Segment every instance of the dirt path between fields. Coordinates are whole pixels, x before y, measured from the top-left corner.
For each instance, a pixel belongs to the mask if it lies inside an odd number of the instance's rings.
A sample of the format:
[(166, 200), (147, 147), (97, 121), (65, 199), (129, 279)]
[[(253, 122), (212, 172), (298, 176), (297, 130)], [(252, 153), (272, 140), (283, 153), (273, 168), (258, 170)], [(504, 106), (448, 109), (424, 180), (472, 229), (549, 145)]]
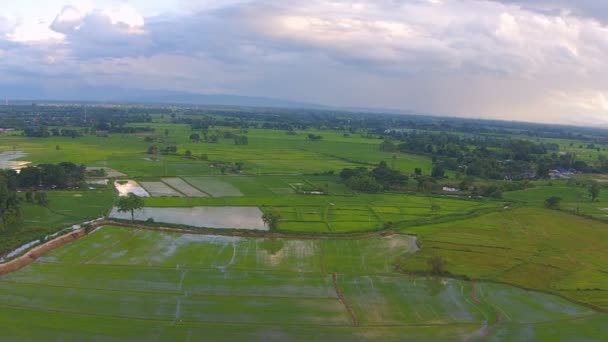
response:
[(482, 327), (466, 339), (468, 340), (474, 340), (485, 341), (504, 321), (504, 317), (502, 313), (493, 306), (488, 303), (484, 302), (479, 298), (478, 291), (478, 281), (471, 281), (471, 292), (470, 296), (472, 301), (477, 305), (490, 307), (494, 312), (496, 319), (494, 322), (486, 321)]
[(23, 255), (0, 265), (0, 275), (7, 274), (18, 270), (28, 265), (44, 254), (50, 251), (82, 237), (87, 234), (85, 229), (80, 229), (63, 235), (36, 247), (27, 252)]
[(356, 315), (353, 309), (350, 305), (346, 300), (343, 294), (338, 285), (337, 280), (337, 273), (333, 272), (335, 273), (332, 273), (332, 282), (337, 296), (339, 301), (342, 303), (349, 315), (351, 319), (353, 326), (359, 326), (360, 324)]

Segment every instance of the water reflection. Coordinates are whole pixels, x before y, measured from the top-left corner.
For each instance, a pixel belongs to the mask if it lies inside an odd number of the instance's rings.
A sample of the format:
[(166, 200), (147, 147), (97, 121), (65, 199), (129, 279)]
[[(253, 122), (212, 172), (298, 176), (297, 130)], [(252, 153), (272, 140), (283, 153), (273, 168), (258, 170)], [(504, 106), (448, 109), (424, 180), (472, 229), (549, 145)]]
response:
[(120, 197), (128, 196), (129, 193), (132, 193), (140, 197), (150, 197), (147, 191), (142, 187), (135, 181), (131, 180), (125, 181), (124, 179), (119, 181), (115, 181), (115, 186), (119, 193)]
[(21, 151), (6, 151), (4, 152), (0, 152), (0, 169), (12, 169), (18, 171), (31, 163), (32, 162), (26, 161), (18, 161), (14, 159), (24, 158), (27, 154)]
[[(205, 207), (183, 208), (152, 208), (148, 207), (135, 212), (135, 219), (139, 221), (145, 221), (152, 218), (155, 222), (166, 223), (204, 228), (227, 228), (257, 230), (268, 230), (262, 219), (262, 213), (258, 207)], [(129, 220), (131, 219), (130, 213), (119, 213), (115, 207), (110, 214), (110, 217), (115, 218)]]

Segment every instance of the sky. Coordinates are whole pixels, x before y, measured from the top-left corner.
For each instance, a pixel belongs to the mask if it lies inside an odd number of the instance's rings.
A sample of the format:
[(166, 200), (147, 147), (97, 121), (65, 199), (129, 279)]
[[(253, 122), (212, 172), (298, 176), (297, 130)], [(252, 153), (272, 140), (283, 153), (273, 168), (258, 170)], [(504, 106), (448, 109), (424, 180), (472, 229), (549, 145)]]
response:
[(365, 0), (353, 1), (331, 0), (97, 0), (24, 0), (16, 1), (0, 0), (0, 97), (11, 96), (30, 98), (41, 91), (50, 96), (102, 96), (139, 90), (256, 96), (345, 107), (389, 108), (415, 112), (478, 118), (589, 125), (608, 125), (608, 1), (598, 0)]

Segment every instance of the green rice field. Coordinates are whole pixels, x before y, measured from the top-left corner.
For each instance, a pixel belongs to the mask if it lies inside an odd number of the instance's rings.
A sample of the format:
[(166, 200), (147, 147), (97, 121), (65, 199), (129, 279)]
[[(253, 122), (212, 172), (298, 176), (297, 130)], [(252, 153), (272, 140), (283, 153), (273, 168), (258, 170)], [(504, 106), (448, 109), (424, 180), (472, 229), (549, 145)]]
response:
[[(97, 339), (126, 340), (193, 340), (203, 338), (217, 340), (313, 340), (317, 339), (362, 340), (373, 338), (386, 340), (419, 339), (489, 339), (550, 338), (559, 333), (561, 337), (598, 339), (607, 317), (590, 308), (572, 303), (559, 297), (503, 285), (401, 275), (395, 269), (398, 260), (413, 255), (417, 249), (414, 236), (396, 235), (358, 240), (314, 240), (251, 238), (165, 233), (110, 227), (104, 227), (81, 239), (49, 253), (26, 268), (0, 278), (0, 320), (5, 323), (0, 331), (0, 339), (41, 339), (50, 340)], [(568, 328), (559, 322), (573, 322)]]

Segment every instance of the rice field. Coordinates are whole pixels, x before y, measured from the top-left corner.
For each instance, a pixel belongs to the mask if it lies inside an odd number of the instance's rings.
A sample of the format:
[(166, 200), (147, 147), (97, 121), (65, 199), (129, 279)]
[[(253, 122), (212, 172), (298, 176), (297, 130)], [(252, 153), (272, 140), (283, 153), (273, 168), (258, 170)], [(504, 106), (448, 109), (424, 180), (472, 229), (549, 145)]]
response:
[[(192, 227), (205, 228), (234, 229), (257, 230), (268, 230), (268, 228), (261, 219), (263, 213), (256, 207), (204, 207), (182, 208), (154, 208), (146, 207), (134, 212), (134, 219), (141, 222), (151, 220), (155, 222)], [(117, 208), (113, 208), (109, 215), (110, 218), (125, 220), (131, 220), (131, 212), (119, 212)]]
[[(186, 340), (203, 337), (215, 340), (367, 340), (371, 338), (385, 340), (457, 340), (481, 338), (517, 340), (523, 336), (530, 339), (551, 337), (557, 332), (565, 339), (597, 339), (600, 330), (607, 322), (605, 315), (554, 296), (523, 290), (505, 285), (466, 282), (459, 280), (405, 276), (396, 272), (394, 267), (399, 259), (413, 254), (417, 249), (414, 238), (405, 234), (359, 240), (316, 240), (276, 239), (177, 234), (104, 227), (77, 241), (49, 253), (26, 268), (0, 278), (0, 319), (3, 323), (0, 339), (40, 339), (51, 340), (96, 339), (124, 341), (139, 340)], [(575, 322), (571, 327), (565, 327), (563, 322)]]
[(183, 194), (175, 190), (163, 182), (150, 182), (152, 181), (144, 182), (142, 180), (141, 185), (151, 196), (156, 197), (182, 197)]
[(114, 186), (118, 192), (119, 196), (123, 197), (127, 196), (131, 193), (137, 196), (142, 197), (150, 197), (150, 195), (138, 182), (131, 180), (119, 180), (114, 182)]
[(422, 248), (420, 253), (402, 262), (401, 269), (411, 272), (418, 272), (428, 270), (427, 259), (433, 255), (441, 256), (445, 261), (445, 270), (453, 275), (470, 277), (474, 279), (496, 281), (549, 292), (561, 295), (569, 299), (604, 309), (608, 309), (608, 260), (606, 256), (608, 249), (608, 226), (604, 223), (587, 219), (556, 211), (537, 208), (523, 208), (493, 213), (470, 219), (408, 228), (401, 231), (419, 236)]
[(223, 181), (218, 178), (214, 177), (188, 177), (183, 179), (199, 190), (213, 197), (226, 197), (243, 196), (239, 189), (227, 182)]
[(162, 178), (162, 182), (166, 183), (168, 185), (188, 197), (208, 197), (209, 195), (193, 187), (182, 179), (180, 178)]

